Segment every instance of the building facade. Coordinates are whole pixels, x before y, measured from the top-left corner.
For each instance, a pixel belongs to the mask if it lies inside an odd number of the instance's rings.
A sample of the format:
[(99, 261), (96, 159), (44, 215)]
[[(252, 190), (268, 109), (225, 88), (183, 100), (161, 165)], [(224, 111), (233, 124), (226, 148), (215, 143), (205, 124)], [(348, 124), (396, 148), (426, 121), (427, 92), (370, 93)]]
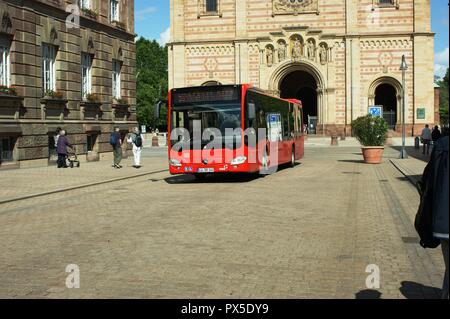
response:
[(136, 124), (135, 108), (136, 102), (134, 12), (134, 0), (0, 0), (0, 9), (0, 117), (1, 167), (48, 165), (55, 160), (55, 132), (58, 127), (66, 130), (68, 138), (82, 159), (97, 160), (110, 155), (109, 135), (114, 126), (119, 126), (124, 134)]
[[(403, 98), (405, 92), (407, 130), (409, 134), (417, 133), (425, 123), (435, 124), (434, 99), (434, 35), (431, 31), (430, 0), (264, 0), (260, 1), (240, 0), (171, 0), (171, 40), (169, 44), (169, 88), (215, 84), (250, 83), (272, 94), (287, 98), (297, 98), (303, 101), (306, 124), (311, 125), (317, 133), (351, 135), (351, 122), (359, 116), (367, 114), (370, 106), (383, 106), (383, 115), (388, 122), (394, 134), (401, 131), (401, 113)], [(400, 66), (404, 54), (408, 65), (404, 85)]]

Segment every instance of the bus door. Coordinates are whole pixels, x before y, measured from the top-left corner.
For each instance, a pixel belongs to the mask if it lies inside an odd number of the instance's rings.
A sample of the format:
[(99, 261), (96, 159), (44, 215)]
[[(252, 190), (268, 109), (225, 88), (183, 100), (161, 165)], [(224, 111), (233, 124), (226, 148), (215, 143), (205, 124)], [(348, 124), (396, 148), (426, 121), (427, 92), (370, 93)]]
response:
[(267, 131), (269, 146), (269, 152), (276, 150), (280, 156), (282, 144), (283, 137), (282, 128), (282, 119), (280, 113), (269, 113), (267, 116)]

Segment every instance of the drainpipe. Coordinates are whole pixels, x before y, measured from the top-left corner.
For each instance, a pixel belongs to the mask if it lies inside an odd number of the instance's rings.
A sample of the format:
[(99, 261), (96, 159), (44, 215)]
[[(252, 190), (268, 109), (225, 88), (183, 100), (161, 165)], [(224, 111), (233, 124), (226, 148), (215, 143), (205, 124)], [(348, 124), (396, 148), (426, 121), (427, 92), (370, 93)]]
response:
[(354, 101), (353, 82), (353, 39), (351, 39), (350, 42), (350, 65), (351, 87), (350, 93), (351, 95), (350, 99), (351, 107), (351, 119), (350, 124), (351, 124), (354, 118)]

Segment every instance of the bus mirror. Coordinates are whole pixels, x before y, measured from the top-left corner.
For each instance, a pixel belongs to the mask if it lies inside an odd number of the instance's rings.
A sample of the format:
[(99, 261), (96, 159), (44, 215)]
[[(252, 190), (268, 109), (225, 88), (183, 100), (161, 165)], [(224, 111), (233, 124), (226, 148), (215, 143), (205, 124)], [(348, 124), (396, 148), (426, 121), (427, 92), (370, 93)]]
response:
[(254, 120), (256, 117), (256, 105), (253, 103), (249, 103), (248, 106), (248, 116), (249, 120)]
[(155, 105), (154, 114), (155, 118), (158, 119), (160, 118), (161, 102), (162, 101), (158, 101)]
[(154, 114), (156, 119), (159, 119), (161, 114), (161, 109), (162, 105), (166, 103), (165, 101), (158, 101), (155, 105)]

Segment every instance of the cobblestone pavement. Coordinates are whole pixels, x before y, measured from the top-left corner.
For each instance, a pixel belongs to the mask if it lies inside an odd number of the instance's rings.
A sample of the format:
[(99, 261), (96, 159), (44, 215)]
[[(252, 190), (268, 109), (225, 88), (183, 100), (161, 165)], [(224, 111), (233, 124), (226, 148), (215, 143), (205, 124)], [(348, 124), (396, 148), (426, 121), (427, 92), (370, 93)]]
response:
[[(374, 297), (377, 293), (366, 289), (366, 267), (373, 263), (380, 268), (381, 298), (437, 298), (442, 281), (443, 263), (439, 250), (424, 250), (418, 244), (413, 222), (419, 199), (416, 190), (388, 160), (399, 155), (396, 151), (387, 149), (384, 164), (374, 166), (362, 164), (360, 148), (309, 148), (300, 165), (263, 178), (242, 176), (224, 177), (213, 176), (203, 183), (195, 182), (188, 177), (171, 177), (165, 172), (107, 184), (0, 205), (0, 297), (51, 298), (348, 298)], [(67, 289), (65, 268), (69, 263), (80, 266), (81, 289)], [(163, 157), (153, 157), (152, 164), (163, 168), (168, 161)], [(36, 175), (36, 182), (43, 179)]]
[(9, 185), (0, 189), (0, 202), (22, 197), (85, 185), (101, 181), (117, 179), (162, 170), (167, 170), (167, 161), (153, 160), (154, 157), (161, 157), (168, 153), (166, 148), (160, 148), (150, 151), (146, 151), (145, 157), (142, 162), (143, 166), (139, 171), (132, 167), (133, 163), (132, 157), (128, 157), (122, 161), (123, 169), (119, 170), (112, 168), (110, 162), (106, 160), (92, 163), (82, 163), (80, 168), (57, 169), (56, 165), (44, 167), (19, 169), (0, 171), (2, 185)]

